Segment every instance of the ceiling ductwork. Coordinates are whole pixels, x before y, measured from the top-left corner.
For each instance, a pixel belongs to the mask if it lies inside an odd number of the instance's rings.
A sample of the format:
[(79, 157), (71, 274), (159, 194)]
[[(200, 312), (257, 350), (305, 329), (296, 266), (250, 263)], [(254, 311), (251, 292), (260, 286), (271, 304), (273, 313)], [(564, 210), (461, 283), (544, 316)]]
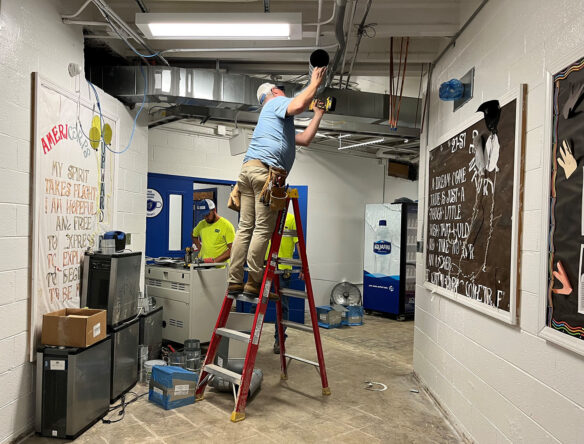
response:
[[(87, 74), (89, 80), (128, 105), (140, 104), (145, 97), (147, 103), (159, 105), (166, 108), (150, 114), (150, 127), (173, 121), (194, 117), (244, 123), (256, 123), (260, 108), (257, 103), (256, 90), (266, 79), (236, 74), (230, 74), (214, 70), (167, 67), (156, 67), (124, 66), (122, 67), (90, 67)], [(381, 135), (392, 138), (419, 138), (419, 129), (416, 120), (416, 112), (419, 107), (419, 100), (415, 98), (403, 98), (399, 126), (395, 131), (387, 125), (389, 99), (387, 95), (326, 88), (321, 96), (334, 96), (336, 100), (336, 109), (334, 113), (327, 113), (320, 128), (366, 134)], [(293, 96), (302, 89), (303, 85), (289, 83), (285, 84), (287, 96)], [(304, 126), (312, 115), (311, 111), (296, 117), (296, 126)], [(148, 78), (146, 92), (143, 74)]]

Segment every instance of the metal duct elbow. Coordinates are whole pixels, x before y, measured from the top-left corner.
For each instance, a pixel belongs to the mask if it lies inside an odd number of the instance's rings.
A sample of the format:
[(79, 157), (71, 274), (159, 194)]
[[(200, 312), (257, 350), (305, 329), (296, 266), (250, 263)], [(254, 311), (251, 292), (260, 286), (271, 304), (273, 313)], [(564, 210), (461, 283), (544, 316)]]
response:
[[(307, 87), (310, 83), (311, 79), (314, 68), (320, 67), (324, 67), (328, 66), (330, 58), (328, 54), (325, 50), (321, 49), (317, 49), (311, 54), (309, 62), (309, 77), (308, 82), (306, 85)], [(326, 82), (322, 82), (317, 91), (317, 95), (322, 93), (326, 87)]]

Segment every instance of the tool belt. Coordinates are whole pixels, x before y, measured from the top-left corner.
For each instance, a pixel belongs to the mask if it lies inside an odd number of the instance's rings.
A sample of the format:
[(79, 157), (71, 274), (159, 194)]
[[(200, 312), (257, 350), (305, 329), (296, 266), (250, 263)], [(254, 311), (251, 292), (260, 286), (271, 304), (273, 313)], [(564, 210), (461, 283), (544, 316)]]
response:
[(282, 211), (285, 207), (287, 195), (287, 188), (285, 185), (285, 180), (287, 176), (286, 170), (274, 167), (269, 167), (268, 177), (260, 194), (260, 201), (266, 206), (270, 206), (271, 211)]
[(240, 212), (241, 198), (241, 193), (239, 189), (237, 182), (234, 187), (232, 189), (230, 193), (227, 205), (227, 207), (235, 211)]

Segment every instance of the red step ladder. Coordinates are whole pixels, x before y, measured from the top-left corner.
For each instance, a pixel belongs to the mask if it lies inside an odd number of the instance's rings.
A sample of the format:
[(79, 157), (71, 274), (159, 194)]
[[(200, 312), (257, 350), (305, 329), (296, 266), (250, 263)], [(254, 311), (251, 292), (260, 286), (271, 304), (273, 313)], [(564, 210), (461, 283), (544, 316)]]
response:
[[(305, 242), (300, 215), (297, 189), (289, 190), (285, 208), (278, 214), (276, 228), (272, 236), (268, 260), (263, 279), (259, 298), (251, 298), (244, 295), (233, 295), (226, 293), (201, 372), (195, 398), (199, 401), (203, 399), (206, 386), (210, 379), (216, 376), (220, 377), (239, 387), (237, 392), (234, 387), (235, 407), (230, 420), (236, 422), (244, 420), (249, 387), (254, 367), (272, 283), (280, 297), (276, 302), (277, 325), (279, 336), (281, 371), (281, 379), (287, 379), (287, 368), (292, 359), (318, 368), (321, 378), (323, 395), (330, 395), (315, 306), (306, 252)], [(215, 355), (220, 341), (222, 337), (248, 342), (247, 350), (242, 375), (214, 364)], [(316, 347), (318, 362), (287, 354), (285, 348), (283, 326), (313, 333)], [(257, 304), (251, 334), (225, 328), (234, 299)], [(283, 320), (282, 315), (281, 296), (307, 298), (311, 320), (311, 326)], [(300, 268), (304, 276), (306, 291), (279, 288), (278, 264), (286, 264)], [(297, 237), (300, 259), (278, 258), (278, 253), (282, 236)], [(284, 231), (287, 209), (291, 200), (297, 227), (296, 231)]]

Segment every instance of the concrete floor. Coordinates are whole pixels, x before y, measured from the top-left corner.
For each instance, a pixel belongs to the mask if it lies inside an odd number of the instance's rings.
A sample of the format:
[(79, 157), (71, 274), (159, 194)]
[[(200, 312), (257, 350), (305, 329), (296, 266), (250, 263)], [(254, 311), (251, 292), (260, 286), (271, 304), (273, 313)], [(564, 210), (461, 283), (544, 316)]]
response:
[[(321, 331), (331, 396), (322, 396), (319, 376), (313, 367), (296, 362), (291, 363), (288, 381), (280, 381), (279, 356), (272, 354), (273, 326), (266, 323), (256, 363), (264, 372), (262, 388), (247, 405), (245, 421), (233, 424), (229, 419), (233, 406), (233, 396), (228, 393), (216, 393), (208, 388), (204, 401), (169, 411), (149, 403), (146, 396), (128, 407), (123, 421), (115, 424), (96, 424), (77, 439), (75, 443), (146, 443), (245, 442), (310, 443), (327, 441), (349, 443), (393, 442), (398, 443), (444, 443), (463, 442), (415, 380), (412, 365), (414, 322), (399, 322), (378, 316), (365, 316), (365, 325)], [(316, 361), (313, 342), (307, 333), (288, 329), (287, 349), (289, 353)], [(389, 387), (385, 392), (365, 391), (363, 381), (380, 381)], [(24, 440), (26, 444), (55, 443), (64, 441), (34, 436)], [(134, 391), (141, 393), (147, 389), (138, 384)]]

